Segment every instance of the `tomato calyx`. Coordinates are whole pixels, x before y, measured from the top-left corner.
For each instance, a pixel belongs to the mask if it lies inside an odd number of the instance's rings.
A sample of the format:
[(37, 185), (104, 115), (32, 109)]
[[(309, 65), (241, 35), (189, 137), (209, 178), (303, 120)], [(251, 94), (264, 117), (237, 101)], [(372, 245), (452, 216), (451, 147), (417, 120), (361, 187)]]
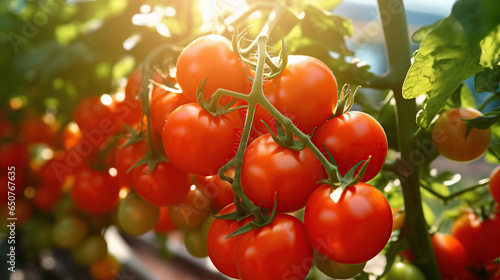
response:
[[(272, 223), (276, 214), (277, 204), (277, 193), (275, 193), (275, 200), (273, 209), (271, 213), (267, 213), (267, 210), (264, 210), (264, 214), (262, 215), (263, 219), (261, 222), (261, 220), (256, 218), (251, 222), (244, 225), (232, 233), (227, 236), (226, 239), (231, 237), (245, 233), (250, 231), (254, 229), (263, 227)], [(224, 215), (214, 217), (221, 219), (222, 216), (225, 220), (226, 218), (223, 216), (233, 215), (231, 214), (239, 215), (237, 210), (235, 212)], [(238, 222), (245, 218), (242, 216), (236, 219)]]
[(207, 99), (203, 99), (204, 91), (207, 82), (209, 77), (199, 81), (197, 89), (196, 96), (198, 105), (203, 109), (211, 114), (216, 117), (220, 117), (221, 116), (243, 108), (249, 106), (245, 105), (233, 107), (239, 99), (234, 99), (226, 104), (224, 105), (220, 105), (219, 100), (223, 95), (232, 96), (232, 94), (239, 95), (240, 93), (235, 92), (220, 88), (211, 96), (210, 95)]
[[(340, 197), (348, 186), (352, 186), (356, 184), (361, 181), (371, 158), (371, 156), (367, 157), (369, 158), (354, 165), (343, 177), (340, 172), (337, 164), (335, 160), (329, 150), (325, 146), (330, 162), (330, 166), (326, 167), (328, 178), (322, 181), (323, 183), (331, 185), (335, 189), (334, 192), (339, 192), (337, 197), (341, 198)], [(355, 175), (356, 169), (361, 165), (360, 171)]]
[[(285, 125), (285, 129), (283, 129), (283, 125), (277, 121), (276, 124), (278, 135), (275, 134), (267, 123), (263, 120), (260, 121), (267, 127), (268, 131), (272, 138), (278, 145), (297, 151), (303, 150), (306, 147), (302, 141), (295, 139), (295, 135), (290, 129), (290, 125)], [(292, 123), (291, 119), (287, 119), (287, 122)]]
[(356, 94), (358, 90), (361, 86), (358, 86), (353, 92), (349, 84), (344, 84), (344, 85), (340, 93), (339, 100), (330, 119), (334, 117), (340, 116), (351, 109), (354, 103), (354, 99)]

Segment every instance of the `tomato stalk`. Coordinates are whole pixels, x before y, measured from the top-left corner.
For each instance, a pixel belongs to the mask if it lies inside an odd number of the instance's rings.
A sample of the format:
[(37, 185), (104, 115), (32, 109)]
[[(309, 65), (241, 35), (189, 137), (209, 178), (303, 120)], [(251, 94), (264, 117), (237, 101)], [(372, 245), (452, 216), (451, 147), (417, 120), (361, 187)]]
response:
[(418, 129), (415, 119), (416, 113), (415, 99), (404, 99), (402, 93), (402, 85), (406, 74), (411, 64), (411, 54), (405, 12), (402, 0), (378, 0), (378, 6), (382, 21), (388, 57), (388, 72), (384, 75), (373, 80), (368, 85), (372, 87), (389, 88), (393, 90), (396, 103), (396, 123), (400, 158), (398, 162), (401, 172), (397, 173), (402, 185), (406, 214), (405, 225), (408, 239), (415, 258), (415, 264), (420, 267), (428, 279), (441, 279), (427, 228), (422, 209), (418, 167), (411, 167), (411, 155), (419, 150), (417, 146), (414, 136)]
[(464, 188), (461, 190), (445, 196), (437, 192), (425, 183), (421, 183), (421, 185), (420, 186), (439, 199), (442, 200), (445, 204), (449, 202), (449, 201), (470, 191), (474, 191), (476, 189), (481, 187), (488, 186), (490, 179), (488, 178), (483, 178), (485, 179), (480, 180), (475, 184)]

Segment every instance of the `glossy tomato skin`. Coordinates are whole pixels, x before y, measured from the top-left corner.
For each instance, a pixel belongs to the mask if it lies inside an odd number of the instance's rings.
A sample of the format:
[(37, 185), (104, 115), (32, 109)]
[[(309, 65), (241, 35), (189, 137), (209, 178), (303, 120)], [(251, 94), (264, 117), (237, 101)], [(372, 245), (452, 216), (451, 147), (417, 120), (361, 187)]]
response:
[(234, 112), (216, 117), (204, 110), (197, 103), (189, 103), (179, 107), (170, 115), (165, 124), (163, 131), (162, 138), (165, 152), (169, 160), (180, 169), (187, 173), (209, 176), (217, 174), (219, 168), (220, 168), (235, 156), (241, 135), (243, 124), (237, 112)]
[(154, 89), (151, 100), (150, 109), (151, 122), (154, 129), (159, 136), (161, 136), (165, 122), (168, 117), (176, 108), (189, 102), (189, 100), (183, 94), (171, 93), (159, 87)]
[(382, 279), (385, 280), (399, 280), (403, 279), (408, 280), (424, 280), (426, 279), (423, 273), (414, 265), (410, 263), (404, 262), (397, 262), (392, 265), (392, 266), (388, 272)]
[[(148, 150), (148, 146), (146, 141), (140, 141), (132, 144), (125, 147), (119, 148), (116, 151), (114, 161), (114, 165), (117, 170), (117, 176), (122, 183), (123, 184), (128, 187), (132, 186), (134, 170), (129, 170), (132, 166), (145, 156)], [(117, 143), (119, 145), (123, 145), (125, 142), (120, 139)], [(135, 167), (140, 170), (140, 165), (139, 167)]]
[(179, 228), (186, 229), (195, 229), (200, 227), (206, 218), (210, 214), (211, 202), (204, 194), (200, 189), (194, 188), (189, 191), (182, 201), (178, 204), (169, 206), (168, 209), (168, 213), (171, 219)]
[(23, 119), (21, 123), (20, 130), (26, 141), (26, 142), (35, 144), (38, 143), (43, 143), (48, 145), (52, 147), (56, 146), (58, 140), (57, 135), (57, 128), (54, 124), (50, 124), (45, 121), (42, 116), (32, 115), (34, 116), (29, 116)]
[(250, 280), (257, 279), (264, 280), (287, 279), (305, 279), (311, 268), (313, 261), (313, 249), (308, 238), (302, 222), (295, 217), (285, 214), (277, 214), (274, 219), (270, 224), (260, 228), (255, 229), (241, 235), (236, 248), (236, 263), (240, 278), (243, 280)]
[(470, 131), (466, 139), (466, 127), (465, 122), (461, 119), (473, 119), (483, 114), (474, 108), (455, 108), (443, 112), (436, 121), (432, 129), (432, 139), (438, 152), (447, 158), (455, 161), (464, 162), (471, 161), (476, 159), (486, 152), (489, 146), (491, 137), (491, 129), (481, 130), (474, 128)]
[[(231, 47), (231, 42), (225, 37), (218, 35), (208, 35), (197, 38), (186, 46), (180, 55), (177, 62), (177, 80), (185, 96), (192, 102), (196, 102), (196, 94), (197, 88), (201, 80), (208, 77), (203, 94), (204, 99), (210, 97), (218, 88), (222, 88), (233, 91), (240, 92), (244, 92), (248, 87), (248, 82), (244, 74), (244, 65)], [(232, 100), (232, 98), (226, 97), (221, 97), (220, 103), (225, 104)]]
[[(231, 184), (228, 182), (221, 179), (217, 174), (213, 176), (196, 176), (195, 183), (198, 188), (211, 200), (214, 212), (218, 212), (228, 205), (234, 202), (234, 194), (231, 188)], [(234, 177), (234, 167), (226, 172), (226, 176), (227, 175), (232, 178)]]
[[(232, 237), (226, 239), (227, 236), (232, 233), (245, 224), (252, 221), (250, 217), (238, 222), (235, 220), (225, 220), (215, 219), (210, 226), (207, 237), (207, 245), (208, 255), (215, 266), (220, 272), (227, 276), (234, 278), (239, 278), (238, 271), (236, 265), (236, 248), (240, 235)], [(219, 215), (231, 213), (237, 210), (234, 204), (229, 204), (219, 212)]]
[(329, 185), (324, 185), (319, 188), (310, 196), (305, 209), (304, 223), (310, 239), (315, 248), (323, 255), (337, 262), (349, 264), (355, 264), (368, 261), (380, 252), (387, 243), (392, 231), (392, 213), (388, 202), (382, 193), (370, 185), (361, 182), (353, 186), (347, 187), (336, 203), (331, 197), (332, 190)]
[(241, 184), (244, 191), (254, 203), (268, 209), (273, 209), (275, 198), (275, 192), (277, 192), (277, 212), (289, 212), (298, 210), (304, 207), (309, 196), (318, 186), (317, 182), (321, 180), (322, 165), (309, 148), (297, 151), (278, 145), (272, 138), (270, 134), (264, 134), (253, 141), (247, 148), (244, 155), (241, 176)]
[(486, 219), (482, 221), (472, 212), (466, 212), (459, 217), (453, 224), (451, 230), (451, 234), (459, 240), (465, 248), (467, 255), (467, 266), (479, 266), (490, 263), (500, 255), (500, 242), (498, 242), (498, 236), (500, 236), (500, 213), (494, 213)]
[(108, 212), (115, 208), (118, 204), (120, 185), (116, 177), (112, 177), (108, 172), (102, 172), (93, 170), (87, 167), (84, 167), (75, 174), (75, 182), (71, 190), (71, 196), (76, 205), (87, 212), (96, 213), (103, 213)]
[[(291, 119), (298, 128), (308, 135), (315, 128), (327, 121), (336, 105), (338, 98), (338, 88), (336, 80), (330, 69), (322, 62), (314, 57), (293, 55), (289, 55), (287, 68), (278, 76), (264, 83), (263, 88), (264, 93), (269, 101), (282, 113)], [(260, 132), (264, 128), (260, 122), (259, 118), (256, 118), (256, 127)], [(257, 113), (257, 117), (267, 114), (261, 107)], [(269, 117), (263, 117), (264, 120)]]
[(314, 263), (318, 269), (326, 275), (332, 278), (337, 279), (345, 279), (352, 278), (359, 274), (365, 268), (366, 262), (358, 264), (347, 264), (339, 263), (329, 259), (321, 254), (316, 249), (314, 252)]
[(494, 200), (499, 204), (500, 204), (500, 166), (498, 166), (491, 172), (489, 186), (489, 191)]
[(99, 96), (93, 96), (82, 100), (77, 105), (74, 111), (73, 116), (74, 121), (77, 123), (81, 131), (87, 133), (99, 133), (103, 135), (108, 135), (117, 132), (121, 129), (114, 111), (114, 103), (107, 105), (103, 104)]
[(6, 172), (9, 168), (13, 166), (16, 170), (18, 172), (24, 169), (28, 165), (29, 159), (29, 155), (28, 148), (25, 144), (15, 141), (11, 141), (13, 142), (0, 143), (0, 155), (1, 153), (0, 162), (0, 167), (2, 172)]
[[(130, 74), (125, 90), (125, 98), (119, 101), (115, 101), (115, 106), (114, 111), (119, 121), (129, 125), (130, 126), (134, 124), (140, 123), (142, 116), (143, 112), (142, 107), (142, 101), (138, 98), (138, 94), (141, 90), (142, 72), (139, 67)], [(153, 80), (159, 83), (163, 83), (163, 79), (156, 71), (153, 75)]]
[(153, 229), (158, 222), (160, 214), (160, 208), (147, 202), (135, 193), (130, 193), (125, 199), (121, 201), (118, 210), (118, 220), (120, 228), (125, 232), (133, 236), (140, 236)]
[(434, 251), (436, 258), (437, 263), (443, 279), (447, 279), (451, 280), (453, 279), (457, 279), (465, 273), (466, 267), (467, 255), (465, 249), (459, 240), (453, 236), (448, 234), (440, 233), (436, 233), (431, 236), (431, 241)]
[(177, 229), (177, 226), (172, 220), (168, 214), (168, 207), (160, 207), (160, 213), (158, 223), (154, 226), (154, 231), (158, 233), (167, 234)]
[(157, 206), (167, 206), (176, 204), (181, 202), (188, 193), (191, 185), (189, 176), (184, 172), (180, 170), (171, 163), (163, 162), (159, 162), (151, 173), (147, 164), (138, 167), (133, 170), (133, 185), (136, 192), (143, 198), (150, 203)]
[(365, 182), (375, 177), (380, 171), (384, 165), (387, 154), (387, 138), (383, 128), (373, 117), (363, 112), (355, 111), (351, 111), (331, 119), (317, 129), (314, 134), (312, 140), (315, 145), (328, 157), (325, 147), (329, 150), (338, 165), (340, 173), (344, 175), (354, 166), (358, 163), (367, 159), (371, 155), (366, 171), (361, 181)]

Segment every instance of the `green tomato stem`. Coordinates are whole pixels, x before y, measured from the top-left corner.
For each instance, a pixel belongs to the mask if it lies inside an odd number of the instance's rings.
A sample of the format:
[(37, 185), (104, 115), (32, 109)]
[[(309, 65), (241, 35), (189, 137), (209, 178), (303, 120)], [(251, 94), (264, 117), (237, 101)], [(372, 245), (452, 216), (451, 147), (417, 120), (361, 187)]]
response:
[(384, 32), (388, 57), (389, 70), (380, 81), (372, 84), (384, 85), (393, 90), (396, 103), (396, 121), (398, 141), (400, 156), (399, 164), (403, 172), (397, 173), (402, 185), (406, 214), (405, 225), (408, 239), (415, 258), (415, 263), (424, 273), (427, 279), (441, 279), (423, 213), (419, 181), (419, 166), (411, 166), (411, 155), (419, 150), (413, 137), (418, 128), (415, 121), (416, 111), (415, 99), (404, 99), (402, 95), (402, 86), (407, 72), (411, 64), (411, 55), (405, 10), (401, 0), (378, 0), (378, 6)]

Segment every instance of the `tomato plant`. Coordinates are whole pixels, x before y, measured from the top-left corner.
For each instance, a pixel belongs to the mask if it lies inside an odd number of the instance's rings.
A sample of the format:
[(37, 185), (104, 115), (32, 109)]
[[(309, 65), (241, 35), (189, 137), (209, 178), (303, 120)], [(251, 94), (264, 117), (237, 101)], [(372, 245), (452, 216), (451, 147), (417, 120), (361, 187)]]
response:
[(320, 187), (310, 196), (305, 209), (304, 222), (310, 239), (315, 248), (323, 255), (332, 260), (341, 263), (356, 264), (368, 261), (381, 251), (387, 243), (392, 231), (392, 213), (388, 201), (379, 190), (367, 184), (361, 182), (353, 186), (348, 187), (337, 199), (330, 186), (326, 185)]

